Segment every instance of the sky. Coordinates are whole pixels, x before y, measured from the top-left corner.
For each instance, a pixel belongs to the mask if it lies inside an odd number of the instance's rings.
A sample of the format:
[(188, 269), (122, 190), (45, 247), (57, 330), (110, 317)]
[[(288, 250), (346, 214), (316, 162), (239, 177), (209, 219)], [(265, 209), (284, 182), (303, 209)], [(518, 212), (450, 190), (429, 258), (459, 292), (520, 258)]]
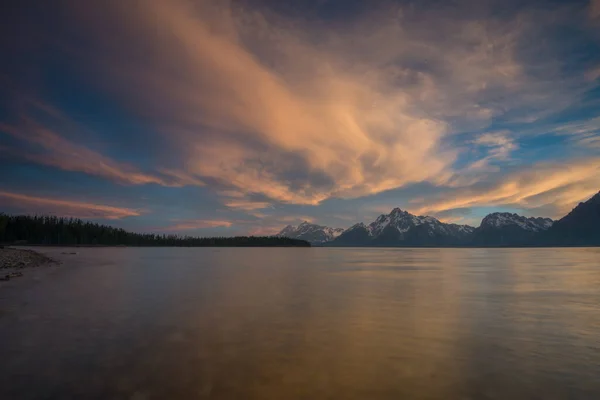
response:
[(447, 222), (478, 226), (483, 216), (496, 210), (557, 219), (600, 190), (600, 0), (580, 1), (469, 0), (465, 1), (323, 0), (115, 0), (93, 1), (59, 0), (7, 0), (0, 5), (0, 212), (73, 216), (136, 231), (202, 236), (276, 233), (286, 225), (307, 221), (343, 229), (357, 222), (368, 222), (396, 207), (418, 215), (430, 215)]

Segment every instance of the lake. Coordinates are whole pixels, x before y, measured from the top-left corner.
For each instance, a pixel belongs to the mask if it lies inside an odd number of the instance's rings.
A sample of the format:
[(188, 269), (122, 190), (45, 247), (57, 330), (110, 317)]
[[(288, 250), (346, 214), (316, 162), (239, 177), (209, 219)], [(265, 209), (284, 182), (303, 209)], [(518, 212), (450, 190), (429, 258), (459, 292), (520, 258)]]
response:
[[(0, 288), (0, 399), (461, 399), (600, 399), (600, 249), (401, 249), (269, 248), (35, 248), (65, 262), (43, 277)], [(61, 255), (62, 251), (76, 251), (78, 255)]]

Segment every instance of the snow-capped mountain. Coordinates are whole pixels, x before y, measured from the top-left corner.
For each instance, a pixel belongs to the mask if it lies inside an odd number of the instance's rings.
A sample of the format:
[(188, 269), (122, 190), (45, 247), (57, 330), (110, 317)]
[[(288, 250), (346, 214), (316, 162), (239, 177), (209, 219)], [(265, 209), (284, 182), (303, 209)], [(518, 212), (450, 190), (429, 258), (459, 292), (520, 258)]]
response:
[(515, 226), (527, 231), (537, 232), (546, 230), (550, 228), (554, 222), (551, 218), (531, 217), (529, 218), (512, 213), (493, 213), (486, 216), (482, 221), (481, 226), (486, 226), (492, 228), (500, 228), (510, 226)]
[(473, 245), (497, 246), (522, 245), (529, 244), (542, 232), (546, 231), (553, 225), (554, 221), (548, 218), (529, 218), (512, 213), (493, 213), (486, 216), (482, 221), (480, 226), (473, 233)]
[(370, 224), (367, 228), (371, 235), (375, 237), (381, 235), (386, 228), (391, 227), (401, 233), (405, 233), (418, 226), (424, 225), (427, 227), (426, 231), (429, 236), (433, 236), (436, 232), (449, 235), (454, 235), (469, 234), (475, 229), (467, 225), (445, 224), (435, 218), (428, 216), (416, 216), (400, 209), (401, 208), (394, 208), (389, 215), (382, 214), (376, 220)]
[(389, 214), (383, 214), (370, 224), (358, 223), (345, 230), (326, 227), (305, 222), (296, 227), (287, 225), (278, 235), (292, 238), (303, 239), (315, 244), (331, 246), (358, 246), (362, 247), (377, 246), (428, 246), (432, 247), (473, 246), (491, 247), (502, 246), (570, 246), (575, 245), (600, 246), (600, 192), (593, 197), (577, 206), (566, 216), (556, 222), (549, 218), (530, 218), (511, 213), (492, 213), (483, 218), (480, 226), (476, 228), (466, 225), (447, 224), (429, 216), (417, 216), (397, 208), (393, 209)]
[(341, 228), (334, 228), (312, 224), (306, 221), (297, 226), (288, 225), (276, 235), (280, 237), (288, 237), (288, 238), (305, 240), (313, 244), (320, 244), (334, 240), (337, 237), (345, 230)]
[(362, 223), (356, 224), (345, 231), (332, 243), (333, 245), (372, 246), (425, 246), (461, 244), (465, 243), (475, 228), (469, 226), (443, 223), (435, 218), (427, 216), (416, 216), (400, 209), (395, 207), (389, 214), (382, 214), (374, 221), (368, 225)]

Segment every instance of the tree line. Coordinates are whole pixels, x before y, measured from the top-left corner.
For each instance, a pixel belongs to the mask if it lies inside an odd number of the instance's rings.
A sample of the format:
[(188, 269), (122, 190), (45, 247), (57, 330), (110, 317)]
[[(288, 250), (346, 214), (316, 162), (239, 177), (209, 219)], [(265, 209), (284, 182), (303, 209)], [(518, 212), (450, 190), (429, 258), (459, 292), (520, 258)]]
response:
[(267, 236), (207, 237), (182, 236), (173, 234), (135, 233), (122, 229), (74, 218), (51, 216), (9, 215), (0, 213), (0, 243), (10, 244), (15, 243), (43, 245), (88, 245), (161, 246), (206, 247), (210, 246), (239, 247), (283, 246), (300, 247), (310, 247), (309, 242), (295, 239)]

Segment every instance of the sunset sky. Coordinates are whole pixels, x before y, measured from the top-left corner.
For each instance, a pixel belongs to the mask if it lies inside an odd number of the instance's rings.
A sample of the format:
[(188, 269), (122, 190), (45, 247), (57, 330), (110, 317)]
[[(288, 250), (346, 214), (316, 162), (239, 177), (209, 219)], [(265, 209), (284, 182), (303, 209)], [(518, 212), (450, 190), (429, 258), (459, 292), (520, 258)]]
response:
[(200, 235), (270, 234), (303, 220), (344, 228), (399, 207), (415, 214), (435, 216), (443, 221), (478, 225), (482, 217), (492, 211), (508, 211), (530, 216), (559, 217), (600, 190), (600, 1), (567, 1), (219, 0), (8, 0), (0, 5), (0, 211), (12, 213), (46, 213), (90, 219), (131, 230)]

